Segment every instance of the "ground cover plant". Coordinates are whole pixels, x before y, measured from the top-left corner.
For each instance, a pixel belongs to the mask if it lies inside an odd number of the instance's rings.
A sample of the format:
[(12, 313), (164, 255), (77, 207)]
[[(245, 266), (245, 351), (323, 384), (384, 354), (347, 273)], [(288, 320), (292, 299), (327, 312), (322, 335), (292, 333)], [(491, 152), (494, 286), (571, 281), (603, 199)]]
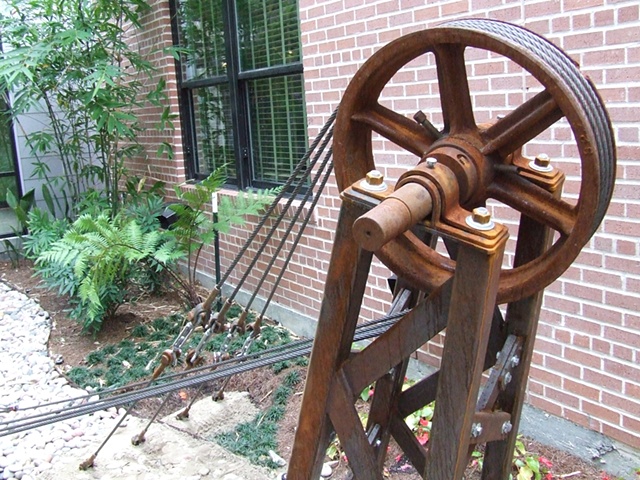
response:
[[(10, 262), (0, 263), (0, 279), (15, 288), (35, 298), (51, 316), (53, 325), (49, 342), (50, 356), (60, 361), (59, 370), (66, 372), (73, 370), (80, 375), (102, 369), (104, 373), (94, 376), (95, 385), (99, 386), (98, 378), (105, 379), (104, 371), (117, 365), (121, 372), (133, 370), (124, 361), (134, 364), (123, 355), (131, 355), (130, 343), (119, 344), (123, 340), (133, 341), (138, 356), (147, 355), (145, 359), (153, 357), (158, 351), (145, 343), (161, 345), (162, 330), (173, 332), (181, 322), (184, 314), (177, 299), (166, 295), (145, 297), (135, 304), (126, 304), (119, 311), (114, 321), (107, 323), (95, 337), (80, 334), (80, 325), (66, 314), (67, 303), (65, 298), (47, 290), (37, 288), (38, 279), (34, 278), (27, 262), (22, 262), (19, 268), (13, 268)], [(291, 388), (295, 392), (288, 397), (284, 415), (278, 423), (277, 438), (278, 452), (285, 460), (289, 459), (296, 429), (306, 370), (292, 362), (288, 364), (266, 367), (239, 375), (232, 379), (226, 390), (249, 392), (250, 398), (263, 413), (272, 405), (274, 393), (282, 383), (284, 377), (294, 370), (299, 372), (300, 382)], [(528, 456), (537, 458), (540, 463), (549, 462), (553, 465), (549, 468), (553, 480), (567, 479), (576, 480), (620, 480), (615, 476), (601, 472), (602, 464), (584, 461), (565, 451), (548, 447), (526, 438), (520, 438)], [(420, 480), (420, 475), (402, 460), (401, 452), (391, 443), (385, 466), (385, 478), (392, 480)], [(150, 418), (163, 399), (149, 399), (134, 410), (134, 415)], [(477, 451), (476, 462), (471, 463), (465, 475), (466, 480), (480, 480), (479, 464), (482, 460), (482, 451)], [(340, 454), (336, 458), (339, 463), (335, 465), (333, 478), (340, 479), (349, 474), (348, 460)], [(269, 330), (265, 328), (263, 341), (258, 344), (266, 349), (282, 335), (281, 329), (275, 329), (273, 338), (269, 337)], [(177, 392), (175, 402), (169, 406), (167, 411), (176, 411), (184, 406)], [(113, 355), (121, 357), (117, 360), (111, 360), (112, 367), (106, 366)], [(249, 420), (256, 425), (261, 421), (259, 416)], [(156, 324), (151, 320), (159, 317), (165, 319)], [(279, 375), (273, 367), (284, 368)], [(238, 314), (238, 310), (233, 310), (230, 318)], [(92, 358), (91, 369), (87, 359)], [(546, 473), (542, 480), (549, 480)], [(74, 369), (80, 366), (87, 370)], [(631, 478), (636, 473), (630, 472)]]

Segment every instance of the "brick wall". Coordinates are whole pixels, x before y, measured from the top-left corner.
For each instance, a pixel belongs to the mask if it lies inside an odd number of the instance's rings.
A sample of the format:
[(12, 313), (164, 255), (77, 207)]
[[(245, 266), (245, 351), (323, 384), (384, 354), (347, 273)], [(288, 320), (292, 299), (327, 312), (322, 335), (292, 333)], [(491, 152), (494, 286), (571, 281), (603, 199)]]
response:
[[(142, 19), (143, 29), (131, 40), (142, 56), (154, 64), (155, 70), (150, 78), (139, 79), (147, 85), (144, 94), (154, 90), (160, 81), (166, 82), (166, 93), (169, 97), (165, 105), (159, 106), (147, 104), (139, 114), (142, 130), (138, 137), (146, 155), (127, 165), (129, 173), (170, 184), (183, 183), (187, 178), (184, 162), (181, 126), (179, 120), (179, 109), (175, 61), (166, 49), (172, 46), (173, 42), (171, 33), (169, 4), (167, 0), (150, 0), (151, 10)], [(169, 106), (174, 120), (174, 129), (169, 128), (161, 129), (159, 127), (163, 106)], [(173, 150), (172, 158), (165, 152), (158, 150), (163, 141), (172, 146)]]
[[(604, 222), (570, 269), (546, 290), (529, 385), (528, 402), (552, 414), (563, 417), (635, 447), (640, 447), (640, 252), (640, 118), (640, 8), (637, 1), (576, 0), (527, 2), (484, 0), (453, 1), (395, 0), (299, 0), (302, 37), (309, 136), (313, 139), (339, 102), (352, 75), (377, 49), (399, 36), (452, 19), (472, 16), (506, 20), (532, 29), (568, 52), (595, 83), (605, 101), (613, 123), (618, 150), (618, 169), (613, 201)], [(300, 247), (285, 275), (274, 301), (303, 318), (317, 319), (340, 204), (337, 187), (333, 182), (319, 203)], [(478, 56), (470, 69), (475, 118), (482, 123), (522, 102), (536, 86), (528, 84), (518, 67), (489, 56)], [(419, 107), (427, 112), (440, 101), (435, 84), (425, 73), (416, 78), (417, 66), (410, 65), (394, 78), (384, 93), (384, 104), (410, 117)], [(562, 122), (538, 138), (525, 153), (531, 155), (545, 151), (567, 175), (565, 193), (577, 197), (580, 171), (570, 129)], [(374, 264), (362, 314), (363, 319), (374, 318), (386, 310), (390, 298), (386, 285), (388, 270), (379, 263)], [(377, 166), (393, 180), (417, 159), (376, 139), (374, 146)], [(178, 154), (173, 163), (157, 159), (135, 168), (165, 180), (184, 180), (179, 130), (169, 133)], [(253, 224), (221, 236), (222, 271), (229, 265)], [(157, 12), (163, 19), (154, 31), (149, 30), (148, 39), (168, 39), (168, 17), (165, 2), (158, 2)], [(436, 363), (442, 347), (436, 342), (426, 347), (419, 357), (429, 363)], [(492, 205), (495, 215), (511, 228), (516, 221), (497, 201)], [(204, 256), (204, 273), (213, 276), (214, 260), (210, 250)], [(261, 260), (251, 274), (247, 284), (255, 286), (266, 260)], [(246, 269), (249, 254), (228, 281), (233, 286)], [(164, 59), (163, 69), (173, 87), (172, 62)], [(423, 85), (419, 103), (405, 98), (414, 95), (419, 85)], [(268, 296), (270, 278), (259, 293)]]

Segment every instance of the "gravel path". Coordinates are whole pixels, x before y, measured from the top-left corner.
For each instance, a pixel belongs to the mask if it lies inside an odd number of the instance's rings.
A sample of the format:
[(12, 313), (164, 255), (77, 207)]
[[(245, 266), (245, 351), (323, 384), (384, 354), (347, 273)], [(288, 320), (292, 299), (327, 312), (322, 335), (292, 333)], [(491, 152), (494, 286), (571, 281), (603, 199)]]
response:
[[(124, 409), (113, 409), (0, 438), (0, 479), (17, 479), (26, 480), (83, 478), (159, 480), (180, 478), (194, 480), (209, 478), (229, 480), (261, 480), (276, 478), (277, 474), (251, 465), (244, 459), (231, 454), (207, 439), (216, 425), (231, 428), (239, 421), (254, 417), (254, 408), (246, 395), (236, 393), (223, 402), (215, 405), (210, 399), (203, 400), (201, 409), (194, 406), (190, 420), (178, 425), (166, 418), (164, 423), (152, 426), (147, 435), (147, 441), (140, 447), (133, 447), (128, 439), (140, 431), (141, 419), (129, 418), (98, 456), (95, 468), (85, 472), (78, 471), (78, 465), (92, 454), (115, 424)], [(73, 387), (54, 367), (53, 361), (49, 356), (47, 346), (51, 324), (49, 315), (33, 300), (0, 282), (0, 412), (0, 422), (34, 413), (26, 407), (86, 395), (86, 391)], [(18, 411), (7, 411), (16, 406)]]

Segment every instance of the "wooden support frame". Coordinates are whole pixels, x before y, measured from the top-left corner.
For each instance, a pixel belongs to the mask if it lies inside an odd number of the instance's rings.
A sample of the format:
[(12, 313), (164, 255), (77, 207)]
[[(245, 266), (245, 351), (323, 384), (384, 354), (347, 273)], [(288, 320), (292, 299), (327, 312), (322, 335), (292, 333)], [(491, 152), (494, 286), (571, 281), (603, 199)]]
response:
[[(431, 479), (461, 479), (474, 444), (488, 442), (483, 478), (507, 478), (526, 381), (540, 301), (539, 295), (508, 305), (506, 322), (496, 306), (496, 296), (506, 237), (501, 235), (490, 250), (467, 244), (456, 245), (457, 266), (455, 275), (421, 301), (411, 300), (413, 308), (385, 333), (360, 352), (351, 352), (351, 346), (372, 257), (353, 240), (351, 225), (370, 207), (352, 199), (344, 199), (317, 333), (314, 345), (295, 443), (286, 480), (318, 479), (332, 430), (337, 433), (356, 479), (381, 479), (386, 447), (392, 435), (423, 477)], [(441, 369), (405, 391), (401, 389), (410, 354), (447, 327), (447, 331)], [(429, 449), (425, 451), (404, 422), (406, 416), (434, 400), (436, 405)], [(518, 243), (516, 261), (525, 261), (547, 248), (549, 241), (548, 229), (523, 217), (523, 227), (540, 233), (532, 236), (523, 234)], [(359, 392), (375, 381), (376, 390), (366, 428), (362, 427), (354, 405)], [(500, 351), (516, 352), (522, 356), (520, 369), (505, 361), (495, 363), (496, 354)], [(479, 396), (482, 373), (494, 365), (496, 381)], [(503, 378), (507, 372), (513, 378), (507, 389)], [(502, 411), (493, 411), (498, 404)]]

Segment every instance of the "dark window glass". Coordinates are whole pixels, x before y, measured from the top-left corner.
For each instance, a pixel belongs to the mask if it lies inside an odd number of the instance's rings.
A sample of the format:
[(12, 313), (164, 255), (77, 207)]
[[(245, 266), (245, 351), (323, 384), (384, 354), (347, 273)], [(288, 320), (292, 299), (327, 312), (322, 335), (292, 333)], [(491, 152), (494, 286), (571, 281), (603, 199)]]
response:
[(280, 185), (287, 179), (307, 148), (306, 123), (297, 0), (176, 0), (175, 28), (177, 44), (185, 50), (180, 61), (182, 113), (185, 129), (186, 150), (191, 171), (195, 178), (202, 178), (218, 166), (227, 165), (228, 179), (241, 187)]

